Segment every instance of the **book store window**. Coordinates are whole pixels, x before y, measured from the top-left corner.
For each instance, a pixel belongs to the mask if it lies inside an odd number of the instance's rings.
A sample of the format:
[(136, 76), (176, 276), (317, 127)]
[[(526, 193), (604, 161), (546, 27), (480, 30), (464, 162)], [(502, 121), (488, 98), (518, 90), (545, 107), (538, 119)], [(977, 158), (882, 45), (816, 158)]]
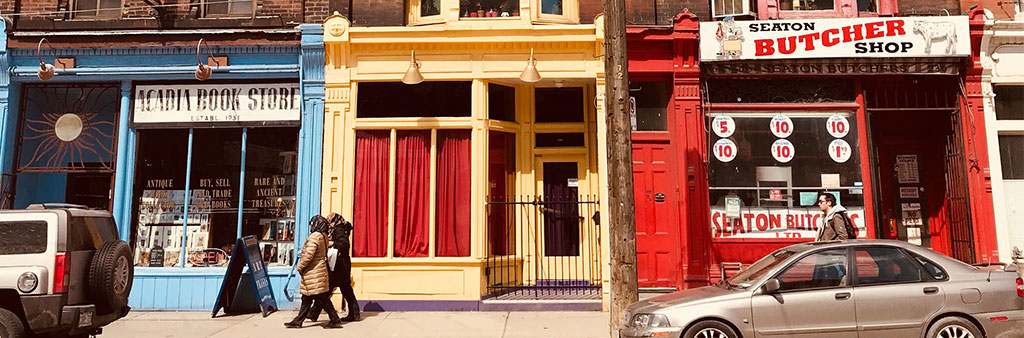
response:
[(136, 208), (133, 226), (137, 266), (180, 266), (189, 267), (222, 266), (227, 265), (236, 238), (252, 235), (258, 239), (267, 265), (287, 265), (294, 260), (295, 200), (295, 177), (298, 127), (267, 127), (263, 128), (247, 128), (167, 129), (145, 129), (137, 131), (138, 138), (134, 196)]

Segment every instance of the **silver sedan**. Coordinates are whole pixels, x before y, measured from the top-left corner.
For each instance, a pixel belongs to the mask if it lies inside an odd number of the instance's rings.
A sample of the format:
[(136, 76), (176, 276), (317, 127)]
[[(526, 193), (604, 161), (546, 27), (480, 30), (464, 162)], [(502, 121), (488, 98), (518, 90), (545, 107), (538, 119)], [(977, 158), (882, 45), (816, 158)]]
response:
[(627, 325), (619, 331), (621, 337), (749, 338), (760, 337), (900, 338), (911, 337), (942, 338), (1024, 337), (1024, 286), (1013, 265), (1004, 268), (981, 268), (969, 265), (919, 246), (897, 241), (881, 240), (850, 241), (798, 244), (781, 249), (765, 257), (733, 277), (717, 285), (680, 291), (632, 304), (626, 313)]

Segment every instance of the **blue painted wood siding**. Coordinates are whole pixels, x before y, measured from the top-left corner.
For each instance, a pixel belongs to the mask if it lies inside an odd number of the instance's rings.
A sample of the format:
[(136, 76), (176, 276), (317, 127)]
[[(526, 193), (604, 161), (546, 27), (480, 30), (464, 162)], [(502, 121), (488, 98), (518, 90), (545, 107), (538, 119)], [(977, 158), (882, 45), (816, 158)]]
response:
[[(222, 268), (192, 268), (188, 269), (174, 268), (136, 268), (135, 275), (129, 300), (129, 305), (134, 310), (181, 310), (212, 311), (221, 287), (226, 269)], [(299, 304), (298, 293), (298, 286), (300, 278), (297, 274), (293, 276), (289, 288), (290, 294), (296, 297), (294, 302), (290, 301), (285, 297), (284, 288), (289, 268), (269, 268), (269, 272), (272, 289), (277, 303), (280, 309), (297, 309)]]

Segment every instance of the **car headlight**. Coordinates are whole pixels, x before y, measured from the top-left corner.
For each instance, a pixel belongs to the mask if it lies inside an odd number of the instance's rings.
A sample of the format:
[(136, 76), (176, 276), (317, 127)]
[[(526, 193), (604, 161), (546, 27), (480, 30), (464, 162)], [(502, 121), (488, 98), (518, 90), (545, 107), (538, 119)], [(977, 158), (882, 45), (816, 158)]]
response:
[(35, 273), (31, 272), (24, 272), (19, 278), (17, 282), (18, 289), (24, 293), (29, 293), (33, 291), (37, 288), (38, 284), (38, 277)]
[(632, 321), (630, 322), (632, 326), (636, 328), (657, 327), (671, 327), (668, 319), (665, 315), (659, 314), (653, 314), (641, 313), (633, 316)]

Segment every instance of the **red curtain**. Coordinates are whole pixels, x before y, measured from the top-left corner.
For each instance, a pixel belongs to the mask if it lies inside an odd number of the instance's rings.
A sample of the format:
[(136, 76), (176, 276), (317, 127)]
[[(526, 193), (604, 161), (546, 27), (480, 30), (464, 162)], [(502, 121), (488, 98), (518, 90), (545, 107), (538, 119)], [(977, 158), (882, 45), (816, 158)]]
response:
[(353, 219), (354, 224), (353, 237), (353, 257), (385, 257), (387, 248), (389, 171), (390, 149), (390, 131), (358, 131), (356, 135), (356, 164)]
[(470, 256), (471, 208), (471, 152), (470, 131), (438, 131), (437, 177), (436, 216), (436, 256), (443, 257), (466, 257)]
[(430, 135), (430, 131), (405, 131), (397, 133), (395, 199), (394, 257), (428, 257), (429, 243), (429, 233)]

